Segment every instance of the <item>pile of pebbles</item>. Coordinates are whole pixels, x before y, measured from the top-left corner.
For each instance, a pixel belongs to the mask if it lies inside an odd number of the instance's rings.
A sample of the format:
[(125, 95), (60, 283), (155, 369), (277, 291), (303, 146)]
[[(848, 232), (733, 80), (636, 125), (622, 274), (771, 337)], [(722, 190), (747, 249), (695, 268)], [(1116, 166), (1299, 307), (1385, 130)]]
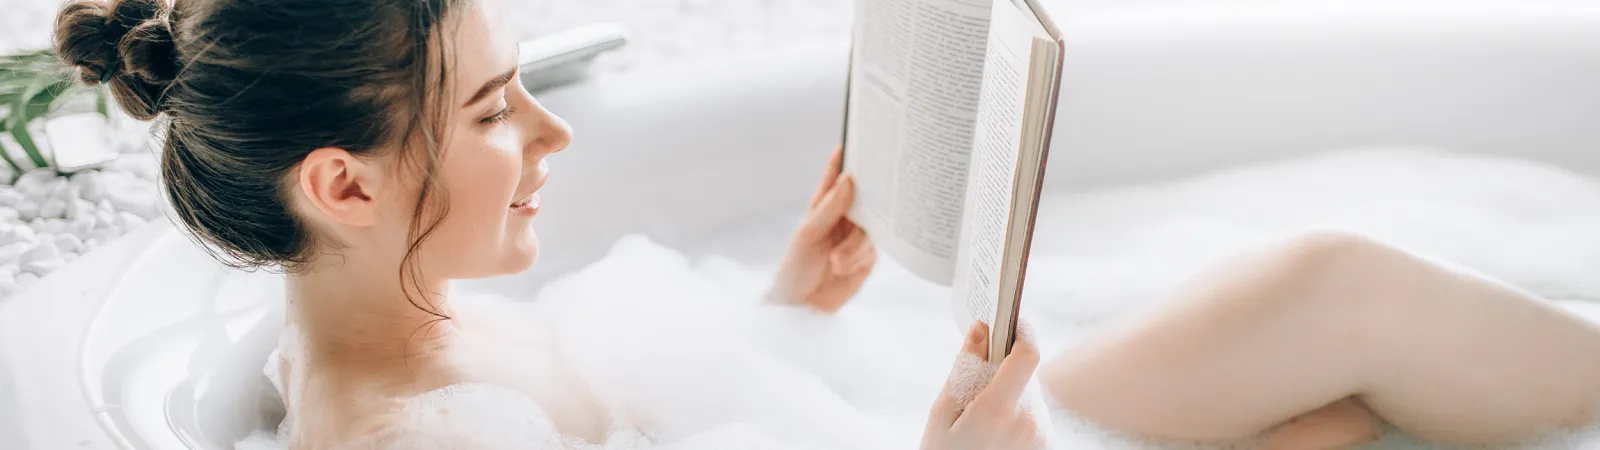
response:
[(127, 154), (101, 168), (64, 176), (51, 169), (34, 169), (19, 175), (0, 169), (0, 181), (15, 179), (10, 185), (0, 184), (0, 303), (76, 258), (127, 233), (138, 229), (164, 214), (163, 199), (157, 189), (157, 165), (152, 154)]

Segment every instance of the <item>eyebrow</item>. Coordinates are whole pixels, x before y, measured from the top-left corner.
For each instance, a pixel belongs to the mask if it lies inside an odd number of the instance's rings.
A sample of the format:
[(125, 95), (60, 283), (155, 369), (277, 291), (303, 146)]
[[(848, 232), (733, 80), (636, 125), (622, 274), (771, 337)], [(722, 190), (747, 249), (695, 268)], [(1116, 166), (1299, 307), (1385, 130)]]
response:
[(517, 67), (513, 67), (512, 69), (486, 82), (463, 106), (464, 107), (474, 104), (486, 97), (491, 93), (504, 87), (510, 83), (515, 76)]

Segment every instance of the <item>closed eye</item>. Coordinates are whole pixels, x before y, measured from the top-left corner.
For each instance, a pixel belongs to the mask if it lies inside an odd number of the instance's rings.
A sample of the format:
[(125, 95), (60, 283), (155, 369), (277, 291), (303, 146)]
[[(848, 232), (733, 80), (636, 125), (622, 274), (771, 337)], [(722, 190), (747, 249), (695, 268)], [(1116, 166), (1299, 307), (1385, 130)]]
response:
[(509, 119), (511, 115), (516, 112), (515, 106), (508, 106), (497, 113), (493, 115), (480, 120), (480, 123), (486, 125), (500, 123)]

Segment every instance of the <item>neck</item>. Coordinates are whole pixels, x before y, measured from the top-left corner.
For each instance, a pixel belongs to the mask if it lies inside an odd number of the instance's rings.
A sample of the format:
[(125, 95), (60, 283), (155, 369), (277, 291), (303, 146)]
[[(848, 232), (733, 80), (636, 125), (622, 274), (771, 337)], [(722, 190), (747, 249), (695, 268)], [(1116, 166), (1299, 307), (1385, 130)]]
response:
[(307, 344), (308, 357), (316, 364), (366, 367), (413, 364), (417, 359), (431, 357), (453, 339), (457, 330), (453, 311), (447, 300), (448, 283), (444, 280), (425, 280), (421, 283), (402, 282), (395, 270), (362, 270), (346, 265), (289, 275), (287, 283), (289, 325), (298, 329)]

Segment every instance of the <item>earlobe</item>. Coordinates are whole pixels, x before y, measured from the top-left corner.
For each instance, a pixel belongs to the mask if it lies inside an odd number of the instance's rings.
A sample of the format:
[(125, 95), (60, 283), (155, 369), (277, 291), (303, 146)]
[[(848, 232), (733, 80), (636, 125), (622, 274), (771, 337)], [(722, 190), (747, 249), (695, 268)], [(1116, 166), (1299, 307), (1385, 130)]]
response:
[(302, 161), (296, 187), (313, 208), (335, 223), (356, 227), (371, 226), (377, 222), (378, 210), (375, 199), (378, 186), (376, 173), (369, 164), (340, 148), (321, 148), (312, 152)]

